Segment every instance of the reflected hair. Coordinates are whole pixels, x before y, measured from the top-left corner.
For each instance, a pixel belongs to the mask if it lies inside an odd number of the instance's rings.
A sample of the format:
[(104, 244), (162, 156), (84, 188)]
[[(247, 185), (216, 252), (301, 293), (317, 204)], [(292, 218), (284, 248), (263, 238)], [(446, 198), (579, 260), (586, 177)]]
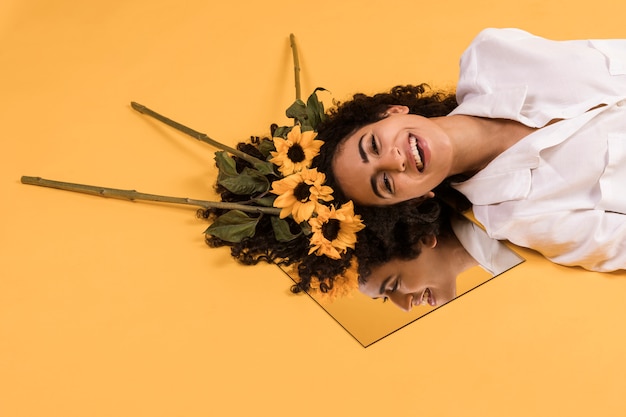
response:
[(381, 207), (364, 208), (361, 214), (368, 226), (359, 233), (354, 255), (358, 260), (358, 266), (359, 284), (365, 284), (373, 269), (394, 259), (409, 260), (417, 258), (421, 253), (421, 240), (428, 236), (439, 236), (451, 233), (450, 218), (453, 214), (452, 208), (437, 198), (433, 198), (425, 201), (420, 204), (408, 202), (386, 208), (387, 214), (382, 216)]

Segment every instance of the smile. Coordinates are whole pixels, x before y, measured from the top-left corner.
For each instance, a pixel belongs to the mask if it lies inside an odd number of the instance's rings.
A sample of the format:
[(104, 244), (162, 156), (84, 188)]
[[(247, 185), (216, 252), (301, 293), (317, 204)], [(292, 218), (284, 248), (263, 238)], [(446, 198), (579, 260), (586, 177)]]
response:
[(418, 302), (414, 304), (417, 305), (427, 305), (434, 306), (436, 305), (436, 301), (434, 297), (429, 288), (426, 288), (422, 293), (418, 300)]
[(416, 167), (419, 172), (422, 172), (424, 167), (423, 160), (423, 151), (419, 147), (416, 139), (414, 136), (410, 136), (409, 139), (410, 150), (414, 159)]

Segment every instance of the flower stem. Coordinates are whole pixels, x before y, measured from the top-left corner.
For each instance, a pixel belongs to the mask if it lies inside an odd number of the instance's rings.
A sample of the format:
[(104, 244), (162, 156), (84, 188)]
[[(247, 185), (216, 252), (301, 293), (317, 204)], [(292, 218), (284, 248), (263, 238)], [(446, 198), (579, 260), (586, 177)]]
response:
[(207, 135), (181, 124), (154, 111), (141, 104), (135, 102), (131, 102), (131, 107), (135, 110), (143, 114), (145, 114), (158, 120), (198, 140), (209, 144), (215, 147), (226, 151), (254, 165), (259, 164), (265, 164), (266, 162), (236, 149), (223, 144), (211, 138)]
[(296, 96), (296, 100), (301, 100), (301, 96), (300, 73), (300, 66), (297, 46), (295, 40), (294, 34), (290, 34), (290, 43), (292, 50), (294, 68), (295, 88)]
[(251, 206), (237, 203), (233, 203), (192, 199), (143, 193), (135, 190), (127, 190), (57, 181), (45, 179), (39, 177), (21, 176), (21, 183), (26, 184), (71, 191), (103, 197), (117, 198), (123, 200), (136, 201), (134, 200), (150, 201), (188, 205), (205, 208), (217, 208), (229, 210), (240, 210), (245, 212), (262, 213), (273, 215), (279, 215), (281, 208), (255, 206)]

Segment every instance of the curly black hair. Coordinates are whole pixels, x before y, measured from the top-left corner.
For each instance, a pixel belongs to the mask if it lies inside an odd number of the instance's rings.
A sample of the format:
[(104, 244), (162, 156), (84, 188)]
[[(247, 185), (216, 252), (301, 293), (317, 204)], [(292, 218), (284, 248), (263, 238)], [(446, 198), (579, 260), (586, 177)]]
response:
[[(420, 255), (422, 246), (418, 244), (424, 237), (448, 235), (453, 233), (450, 224), (450, 218), (454, 212), (450, 206), (436, 198), (432, 198), (420, 203), (410, 203), (390, 206), (385, 208), (375, 207), (365, 208), (360, 211), (362, 218), (369, 225), (359, 233), (354, 255), (358, 260), (358, 267), (359, 283), (364, 284), (371, 273), (372, 269), (394, 259), (407, 260), (413, 259)], [(381, 216), (381, 209), (387, 211), (387, 215)]]
[(317, 128), (318, 134), (316, 138), (324, 142), (317, 157), (313, 161), (311, 165), (326, 174), (326, 185), (332, 186), (336, 202), (345, 203), (348, 199), (336, 180), (332, 165), (334, 157), (346, 138), (355, 131), (367, 125), (381, 120), (386, 117), (386, 112), (391, 105), (403, 105), (408, 107), (410, 113), (426, 117), (435, 117), (446, 116), (458, 106), (454, 92), (433, 91), (426, 83), (418, 85), (401, 85), (393, 87), (389, 92), (379, 93), (372, 96), (360, 93), (353, 95), (351, 100), (344, 102), (339, 102), (327, 112), (327, 117)]

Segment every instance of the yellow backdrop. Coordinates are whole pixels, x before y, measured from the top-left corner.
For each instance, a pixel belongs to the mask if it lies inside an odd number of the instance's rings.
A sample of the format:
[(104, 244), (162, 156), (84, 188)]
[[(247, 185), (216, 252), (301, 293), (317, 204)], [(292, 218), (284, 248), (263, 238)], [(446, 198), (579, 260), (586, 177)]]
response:
[(626, 405), (625, 359), (626, 273), (600, 274), (557, 266), (526, 250), (517, 250), (528, 262), (365, 350), (308, 297), (289, 294), (290, 280), (273, 266), (241, 267), (231, 260), (226, 249), (209, 249), (203, 242), (204, 223), (195, 218), (195, 209), (104, 199), (19, 184), (21, 174), (196, 198), (210, 198), (215, 172), (210, 148), (151, 121), (130, 109), (129, 102), (135, 100), (230, 144), (254, 134), (267, 134), (271, 122), (285, 123), (284, 110), (294, 98), (288, 33), (296, 33), (301, 53), (303, 94), (320, 85), (332, 91), (324, 100), (341, 99), (356, 91), (374, 92), (400, 83), (428, 82), (436, 86), (454, 85), (460, 54), (481, 28), (514, 26), (555, 39), (626, 37), (622, 0), (556, 2), (434, 1), (240, 1), (4, 0), (0, 8), (0, 416), (166, 416), (313, 415), (548, 416), (623, 415)]

